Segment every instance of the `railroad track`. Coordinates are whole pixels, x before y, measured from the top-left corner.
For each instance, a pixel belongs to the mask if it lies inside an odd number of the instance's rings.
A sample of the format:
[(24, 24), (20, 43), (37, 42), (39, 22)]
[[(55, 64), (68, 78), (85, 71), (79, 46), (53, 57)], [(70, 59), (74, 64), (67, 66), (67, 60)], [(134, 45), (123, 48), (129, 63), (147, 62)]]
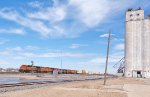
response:
[(20, 83), (6, 84), (0, 84), (0, 88), (12, 87), (21, 86), (34, 85), (39, 84), (43, 84), (54, 83), (56, 82), (48, 81), (45, 81), (41, 82), (24, 82)]
[(101, 79), (103, 78), (97, 78), (93, 79), (87, 79), (83, 80), (79, 79), (73, 80), (66, 80), (52, 81), (47, 81), (33, 82), (22, 82), (18, 83), (6, 84), (0, 84), (0, 89), (3, 88), (11, 87), (24, 86), (35, 85), (42, 84), (55, 83), (66, 82), (79, 81), (92, 80), (96, 80)]

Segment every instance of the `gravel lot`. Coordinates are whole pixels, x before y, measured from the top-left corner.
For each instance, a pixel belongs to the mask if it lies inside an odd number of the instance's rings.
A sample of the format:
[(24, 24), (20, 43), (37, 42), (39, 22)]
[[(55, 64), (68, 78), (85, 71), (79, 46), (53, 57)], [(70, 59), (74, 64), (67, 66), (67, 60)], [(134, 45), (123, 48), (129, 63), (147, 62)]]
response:
[[(6, 91), (4, 91), (0, 93), (0, 97), (127, 97), (126, 93), (124, 91), (120, 91), (120, 90), (106, 88), (103, 84), (103, 80), (87, 80), (85, 81), (81, 81), (69, 82), (53, 84), (42, 85), (28, 86), (23, 87), (7, 88)], [(121, 82), (124, 80), (120, 79), (109, 79), (107, 83), (107, 86), (111, 86), (109, 85), (114, 84), (117, 82)], [(119, 83), (122, 84), (124, 83)]]

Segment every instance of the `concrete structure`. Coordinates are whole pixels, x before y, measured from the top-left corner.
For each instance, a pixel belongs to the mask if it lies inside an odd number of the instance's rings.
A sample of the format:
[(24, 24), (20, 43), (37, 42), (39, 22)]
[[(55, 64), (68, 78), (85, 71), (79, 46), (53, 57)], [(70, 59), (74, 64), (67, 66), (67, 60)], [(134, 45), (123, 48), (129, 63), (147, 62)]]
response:
[(126, 26), (125, 43), (125, 76), (128, 77), (141, 77), (150, 78), (150, 19), (144, 17), (144, 10), (140, 9), (136, 10), (129, 9), (126, 13)]

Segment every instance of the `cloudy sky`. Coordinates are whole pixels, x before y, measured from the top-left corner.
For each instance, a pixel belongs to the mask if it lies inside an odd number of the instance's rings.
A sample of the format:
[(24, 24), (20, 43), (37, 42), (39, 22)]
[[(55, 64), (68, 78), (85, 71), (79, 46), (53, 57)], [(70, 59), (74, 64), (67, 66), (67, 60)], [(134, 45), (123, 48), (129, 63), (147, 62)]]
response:
[(60, 68), (61, 58), (62, 57), (63, 68), (74, 69), (81, 69), (92, 70), (102, 72), (104, 71), (107, 43), (107, 32), (111, 29), (111, 39), (110, 54), (109, 65), (108, 69), (110, 73), (115, 73), (116, 69), (112, 67), (116, 62), (120, 60), (124, 55), (124, 51), (125, 13), (128, 8), (132, 8), (136, 9), (140, 7), (145, 10), (145, 16), (150, 12), (150, 0), (0, 0), (0, 68), (19, 68), (21, 64), (31, 64), (32, 59), (36, 65), (41, 66), (56, 67)]

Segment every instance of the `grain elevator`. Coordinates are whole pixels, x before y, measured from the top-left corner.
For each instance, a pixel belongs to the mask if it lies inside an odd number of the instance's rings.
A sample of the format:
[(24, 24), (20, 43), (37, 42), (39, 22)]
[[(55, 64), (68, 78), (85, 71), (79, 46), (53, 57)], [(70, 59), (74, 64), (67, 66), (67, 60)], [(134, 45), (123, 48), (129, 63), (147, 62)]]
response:
[(144, 14), (144, 10), (140, 8), (135, 10), (131, 9), (128, 9), (127, 13), (126, 11), (125, 27), (126, 25), (125, 38), (125, 77), (135, 77), (150, 78), (150, 16), (145, 17)]

